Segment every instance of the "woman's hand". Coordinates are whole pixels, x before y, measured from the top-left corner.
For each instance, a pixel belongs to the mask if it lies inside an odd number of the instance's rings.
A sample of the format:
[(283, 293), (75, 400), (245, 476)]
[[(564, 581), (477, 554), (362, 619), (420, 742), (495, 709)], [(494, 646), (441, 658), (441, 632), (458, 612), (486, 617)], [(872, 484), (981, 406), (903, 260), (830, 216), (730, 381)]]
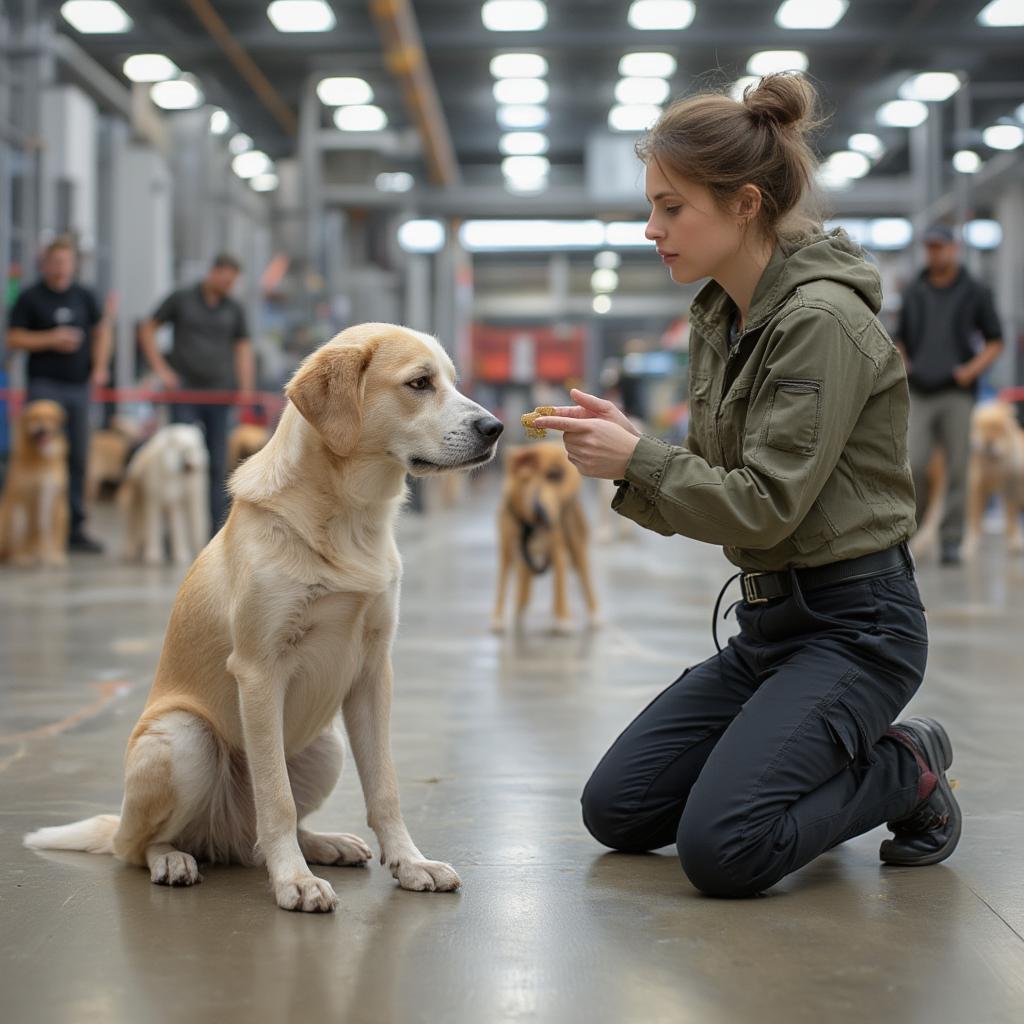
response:
[(554, 415), (536, 418), (533, 427), (563, 431), (563, 439), (569, 459), (584, 476), (615, 480), (623, 477), (630, 458), (641, 435), (622, 411), (611, 403), (573, 388), (569, 395), (579, 404), (571, 407), (557, 407)]

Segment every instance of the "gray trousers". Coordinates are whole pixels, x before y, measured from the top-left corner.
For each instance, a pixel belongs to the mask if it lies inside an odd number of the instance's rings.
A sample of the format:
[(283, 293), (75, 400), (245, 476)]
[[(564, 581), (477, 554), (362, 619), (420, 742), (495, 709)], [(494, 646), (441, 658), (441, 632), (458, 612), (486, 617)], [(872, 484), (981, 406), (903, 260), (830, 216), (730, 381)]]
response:
[(964, 530), (968, 467), (970, 448), (970, 420), (975, 398), (972, 390), (951, 389), (931, 394), (911, 393), (908, 442), (909, 455), (917, 501), (917, 523), (922, 523), (928, 496), (927, 468), (930, 458), (936, 447), (942, 447), (945, 457), (947, 486), (940, 530), (940, 541), (943, 546), (960, 544)]

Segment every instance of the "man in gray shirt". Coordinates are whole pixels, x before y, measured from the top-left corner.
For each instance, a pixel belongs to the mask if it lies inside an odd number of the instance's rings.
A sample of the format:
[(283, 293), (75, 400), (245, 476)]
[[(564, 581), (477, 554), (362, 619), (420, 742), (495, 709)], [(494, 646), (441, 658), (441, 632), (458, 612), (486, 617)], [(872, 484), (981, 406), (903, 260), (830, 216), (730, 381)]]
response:
[[(254, 390), (255, 367), (244, 310), (230, 295), (241, 269), (239, 261), (230, 255), (222, 254), (216, 257), (204, 279), (198, 284), (175, 291), (163, 301), (140, 331), (140, 341), (149, 364), (169, 390), (209, 391), (239, 391), (244, 396)], [(228, 510), (226, 483), (227, 438), (233, 406), (222, 403), (185, 403), (172, 406), (173, 422), (197, 423), (203, 425), (209, 456), (211, 529), (215, 532), (222, 526)], [(173, 346), (165, 359), (156, 345), (156, 330), (163, 323), (173, 324)]]
[(953, 230), (946, 225), (934, 225), (925, 232), (926, 268), (904, 293), (895, 340), (906, 362), (911, 399), (908, 445), (918, 504), (917, 518), (920, 525), (928, 492), (927, 469), (933, 450), (940, 445), (945, 455), (947, 491), (940, 531), (941, 561), (943, 565), (957, 565), (964, 524), (971, 415), (980, 375), (994, 362), (1002, 350), (1001, 327), (989, 289), (968, 274), (959, 261), (959, 247)]

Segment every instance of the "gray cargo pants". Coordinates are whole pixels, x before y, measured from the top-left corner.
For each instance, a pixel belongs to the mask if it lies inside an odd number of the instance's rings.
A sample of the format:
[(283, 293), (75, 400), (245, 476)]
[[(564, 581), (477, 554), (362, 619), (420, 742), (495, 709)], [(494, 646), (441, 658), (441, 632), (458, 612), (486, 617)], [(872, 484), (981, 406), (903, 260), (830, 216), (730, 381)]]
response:
[(940, 530), (940, 541), (943, 546), (959, 546), (964, 530), (970, 437), (970, 419), (975, 400), (973, 391), (958, 388), (927, 394), (911, 391), (908, 449), (917, 500), (917, 523), (922, 523), (928, 496), (927, 467), (935, 447), (942, 447), (945, 456), (947, 486)]

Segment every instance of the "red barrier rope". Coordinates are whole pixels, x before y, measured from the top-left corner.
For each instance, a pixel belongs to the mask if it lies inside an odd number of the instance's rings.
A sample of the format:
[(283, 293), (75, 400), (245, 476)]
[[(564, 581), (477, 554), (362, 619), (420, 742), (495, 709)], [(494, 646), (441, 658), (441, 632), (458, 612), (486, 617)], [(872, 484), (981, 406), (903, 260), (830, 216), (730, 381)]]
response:
[[(144, 387), (128, 388), (105, 388), (92, 388), (91, 397), (96, 403), (117, 402), (148, 402), (158, 404), (185, 404), (230, 405), (250, 409), (254, 406), (262, 406), (269, 418), (273, 419), (283, 407), (286, 400), (280, 392), (254, 392), (244, 393), (234, 390), (156, 390)], [(23, 389), (0, 389), (0, 401), (7, 401), (11, 403), (12, 414), (17, 414), (24, 401), (25, 393)]]

